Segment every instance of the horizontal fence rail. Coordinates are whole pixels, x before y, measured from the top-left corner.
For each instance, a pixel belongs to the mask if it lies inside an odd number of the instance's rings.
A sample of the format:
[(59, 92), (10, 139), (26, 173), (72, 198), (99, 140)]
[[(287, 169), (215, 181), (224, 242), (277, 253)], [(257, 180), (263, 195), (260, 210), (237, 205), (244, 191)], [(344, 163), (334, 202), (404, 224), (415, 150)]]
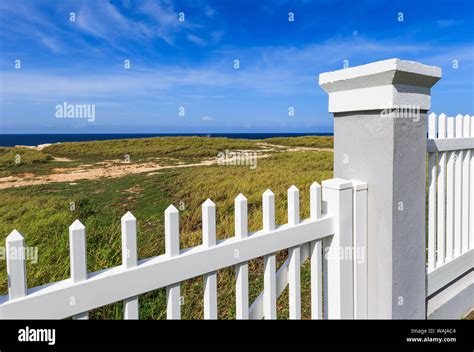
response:
[[(15, 257), (8, 253), (21, 252), (24, 248), (24, 238), (16, 229), (7, 237), (7, 268), (9, 280), (9, 294), (0, 297), (0, 319), (38, 318), (47, 319), (60, 319), (70, 317), (87, 320), (89, 311), (122, 300), (124, 307), (124, 319), (139, 319), (138, 295), (161, 288), (166, 288), (166, 307), (168, 319), (181, 319), (180, 282), (200, 276), (204, 276), (204, 319), (217, 319), (217, 270), (234, 266), (236, 275), (236, 319), (276, 319), (276, 298), (289, 286), (290, 319), (301, 319), (301, 290), (300, 267), (306, 259), (311, 258), (311, 310), (313, 319), (366, 317), (366, 287), (364, 281), (355, 286), (353, 282), (355, 276), (365, 278), (367, 269), (366, 265), (353, 266), (352, 258), (323, 259), (323, 240), (328, 250), (344, 246), (353, 249), (353, 243), (366, 243), (366, 229), (367, 185), (359, 182), (334, 179), (323, 182), (322, 187), (315, 182), (310, 189), (310, 219), (300, 220), (299, 202), (299, 190), (293, 185), (288, 191), (288, 223), (280, 226), (275, 225), (275, 196), (269, 189), (263, 195), (263, 229), (249, 234), (247, 227), (247, 199), (241, 194), (235, 200), (235, 236), (221, 241), (216, 241), (216, 206), (210, 199), (206, 200), (202, 206), (203, 243), (198, 247), (179, 249), (179, 211), (172, 205), (165, 210), (165, 254), (147, 259), (137, 260), (136, 236), (136, 218), (129, 212), (121, 218), (122, 246), (122, 265), (92, 273), (87, 273), (86, 228), (77, 219), (70, 228), (71, 279), (26, 289), (25, 256)], [(265, 257), (264, 290), (253, 303), (249, 305), (248, 288), (248, 261), (260, 257)], [(277, 273), (275, 253), (288, 249), (288, 258)], [(361, 304), (358, 308), (354, 306), (354, 296)], [(326, 205), (325, 213), (322, 210), (323, 198)], [(323, 270), (329, 273), (323, 278)]]
[(428, 161), (428, 236), (427, 255), (428, 285), (427, 294), (429, 296), (473, 268), (474, 264), (474, 117), (467, 115), (463, 116), (449, 117), (444, 114), (437, 115), (433, 113), (428, 116), (428, 139), (427, 143)]

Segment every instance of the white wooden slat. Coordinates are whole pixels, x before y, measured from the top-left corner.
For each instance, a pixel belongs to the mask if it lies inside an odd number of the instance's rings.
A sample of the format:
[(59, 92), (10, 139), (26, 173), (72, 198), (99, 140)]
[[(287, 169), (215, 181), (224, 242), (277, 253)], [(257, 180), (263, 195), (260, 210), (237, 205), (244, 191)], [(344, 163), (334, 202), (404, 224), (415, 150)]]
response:
[[(301, 246), (297, 246), (289, 249), (289, 260), (288, 277), (289, 289), (289, 319), (301, 319)], [(288, 224), (291, 226), (297, 225), (300, 221), (299, 200), (299, 191), (297, 187), (293, 185), (288, 190)]]
[[(236, 275), (236, 319), (249, 319), (249, 300), (248, 277), (248, 262), (235, 265)], [(235, 217), (235, 238), (241, 240), (248, 237), (248, 202), (246, 197), (240, 194), (234, 199)], [(237, 251), (233, 255), (240, 257), (240, 253)]]
[[(85, 227), (79, 220), (75, 220), (69, 228), (70, 259), (71, 274), (71, 278), (74, 283), (81, 282), (87, 280), (86, 244), (86, 238)], [(83, 312), (72, 317), (79, 320), (88, 319), (88, 312)], [(73, 305), (77, 304), (77, 297), (70, 297), (70, 304)]]
[[(463, 171), (462, 181), (463, 183), (462, 187), (463, 191), (462, 206), (462, 229), (461, 248), (461, 252), (466, 252), (469, 248), (469, 231), (470, 221), (469, 217), (470, 213), (469, 209), (470, 205), (470, 172), (471, 150), (465, 150), (462, 163)], [(467, 114), (463, 118), (463, 138), (470, 137), (470, 118)]]
[[(216, 205), (209, 199), (207, 199), (202, 206), (203, 239), (203, 246), (207, 248), (212, 247), (216, 245)], [(217, 272), (213, 272), (204, 275), (204, 319), (217, 319)]]
[[(122, 250), (122, 265), (128, 269), (136, 267), (137, 263), (136, 224), (136, 219), (131, 212), (127, 212), (121, 219)], [(124, 300), (124, 319), (129, 320), (135, 320), (139, 319), (139, 306), (138, 297), (131, 297)]]
[(452, 282), (461, 276), (468, 271), (472, 270), (472, 266), (474, 261), (474, 249), (471, 249), (460, 255), (436, 269), (432, 272), (428, 274), (427, 287), (427, 295), (429, 296), (443, 287)]
[[(304, 219), (296, 226), (280, 225), (270, 232), (258, 231), (250, 234), (245, 240), (237, 241), (233, 237), (218, 241), (218, 245), (207, 248), (201, 245), (183, 250), (179, 256), (170, 258), (164, 255), (139, 260), (137, 267), (130, 270), (124, 269), (121, 265), (91, 273), (86, 281), (74, 283), (69, 279), (52, 283), (48, 285), (28, 290), (28, 295), (20, 300), (9, 301), (7, 296), (0, 296), (0, 319), (8, 318), (13, 319), (60, 319), (71, 316), (148, 292), (225, 268), (233, 266), (242, 262), (274, 253), (293, 247), (297, 245), (332, 237), (334, 230), (334, 217), (324, 214), (320, 220)], [(73, 296), (88, 298), (79, 300), (75, 306), (70, 305), (69, 300)], [(233, 254), (237, 248), (240, 254), (240, 258), (236, 259)]]
[[(455, 190), (455, 164), (456, 152), (447, 152), (447, 172), (446, 195), (446, 261), (450, 261), (453, 257), (454, 251), (454, 233), (455, 229), (454, 222), (455, 200), (454, 196)], [(454, 138), (455, 134), (455, 121), (453, 117), (448, 117), (447, 122), (447, 138)]]
[(332, 214), (335, 218), (335, 230), (334, 234), (330, 240), (328, 253), (326, 255), (327, 259), (328, 293), (324, 300), (328, 302), (327, 319), (352, 319), (354, 315), (353, 274), (353, 263), (351, 259), (346, 257), (348, 253), (352, 256), (353, 246), (353, 187), (350, 181), (335, 178), (335, 179), (324, 181), (322, 185), (323, 189), (323, 198), (327, 203), (328, 214)]
[[(171, 204), (165, 211), (165, 253), (167, 257), (172, 258), (180, 255), (179, 236), (179, 211)], [(177, 320), (181, 319), (181, 302), (180, 283), (178, 282), (166, 287), (167, 309), (167, 319), (172, 320)]]
[[(282, 265), (281, 265), (276, 274), (276, 296), (279, 297), (288, 286), (288, 273), (289, 259), (288, 257)], [(250, 306), (249, 311), (249, 318), (255, 320), (260, 320), (264, 318), (263, 309), (263, 289), (262, 292), (258, 295), (254, 301)], [(301, 257), (301, 262), (304, 263), (310, 256), (310, 246), (306, 246), (306, 244), (310, 244), (311, 242), (306, 242), (308, 243), (302, 244)], [(318, 241), (311, 241), (316, 242)]]
[[(430, 271), (434, 269), (436, 256), (436, 226), (437, 222), (436, 217), (436, 188), (437, 174), (436, 161), (437, 153), (428, 153), (428, 188), (429, 186), (428, 195), (428, 270)], [(437, 114), (431, 113), (428, 118), (428, 138), (432, 139), (436, 138), (436, 124)]]
[[(313, 241), (311, 244), (310, 256), (311, 284), (311, 315), (312, 319), (323, 319), (323, 309), (322, 305), (323, 301), (322, 291), (323, 271), (323, 264), (322, 241)], [(322, 211), (321, 186), (315, 181), (310, 187), (310, 219), (319, 219), (322, 215)]]
[[(277, 319), (276, 302), (277, 297), (276, 292), (276, 254), (272, 254), (264, 256), (264, 319)], [(275, 230), (275, 194), (270, 190), (268, 190), (263, 193), (262, 199), (263, 205), (263, 232), (269, 232)]]
[[(474, 150), (471, 150), (470, 171), (470, 193), (469, 191), (470, 197), (470, 226), (469, 245), (470, 249), (474, 249)], [(470, 125), (471, 129), (470, 133), (470, 137), (474, 139), (474, 116), (470, 116)]]
[[(456, 154), (455, 171), (455, 191), (454, 195), (455, 199), (455, 204), (454, 237), (454, 257), (458, 256), (461, 252), (462, 226), (462, 221), (463, 189), (463, 166), (464, 152), (459, 150)], [(455, 124), (456, 132), (456, 138), (463, 138), (463, 115), (457, 115)]]
[[(439, 266), (443, 264), (445, 260), (446, 223), (446, 157), (446, 152), (440, 152), (438, 155), (438, 179), (437, 202), (437, 249), (436, 266)], [(447, 136), (446, 114), (440, 114), (438, 122), (438, 139), (445, 139)]]
[(368, 263), (367, 256), (368, 234), (368, 187), (367, 183), (357, 181), (353, 181), (353, 217), (354, 225), (353, 224), (354, 239), (354, 319), (368, 319)]
[(469, 149), (474, 149), (474, 139), (470, 138), (466, 138), (457, 138), (435, 139), (427, 139), (427, 152), (429, 153), (433, 152), (452, 151), (457, 151)]
[(8, 292), (9, 300), (14, 300), (18, 298), (21, 298), (27, 295), (27, 290), (26, 271), (24, 238), (18, 230), (13, 230), (6, 239), (6, 261), (8, 280)]

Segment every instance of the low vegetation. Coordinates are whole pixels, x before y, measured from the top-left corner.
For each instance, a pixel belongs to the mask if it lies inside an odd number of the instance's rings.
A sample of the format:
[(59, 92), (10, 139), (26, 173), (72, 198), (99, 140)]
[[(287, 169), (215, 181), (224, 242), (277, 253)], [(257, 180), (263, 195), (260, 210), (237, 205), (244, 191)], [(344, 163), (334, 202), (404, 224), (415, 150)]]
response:
[[(138, 223), (138, 257), (142, 259), (164, 253), (164, 211), (171, 203), (180, 209), (181, 249), (201, 244), (201, 204), (210, 197), (217, 205), (217, 230), (219, 239), (234, 236), (233, 200), (241, 192), (249, 199), (249, 231), (261, 229), (261, 195), (268, 187), (276, 194), (276, 221), (284, 224), (287, 220), (286, 190), (294, 183), (300, 190), (302, 218), (309, 216), (309, 185), (316, 180), (319, 182), (332, 176), (332, 153), (324, 151), (299, 151), (274, 153), (258, 161), (256, 170), (246, 166), (221, 166), (217, 165), (167, 169), (156, 173), (143, 173), (110, 179), (84, 180), (73, 183), (56, 183), (0, 190), (0, 234), (2, 242), (13, 229), (18, 229), (25, 237), (27, 246), (38, 246), (38, 263), (27, 261), (28, 288), (69, 278), (69, 264), (68, 227), (78, 217), (87, 228), (88, 268), (90, 272), (121, 264), (120, 217), (129, 210), (136, 216)], [(40, 154), (73, 158), (114, 158), (126, 151), (146, 156), (186, 158), (215, 156), (218, 151), (228, 149), (256, 149), (256, 141), (200, 138), (183, 138), (180, 143), (171, 143), (171, 138), (159, 146), (149, 146), (141, 140), (128, 140), (125, 146), (120, 147), (121, 142), (64, 143), (47, 147)], [(202, 278), (196, 278), (182, 283), (182, 317), (189, 319), (203, 317)], [(228, 268), (218, 272), (219, 317), (224, 319), (235, 318), (234, 269)], [(166, 315), (164, 288), (140, 296), (140, 319), (164, 319)], [(251, 301), (263, 290), (263, 260), (257, 259), (249, 263)], [(122, 303), (116, 303), (93, 310), (90, 315), (92, 319), (122, 319)], [(309, 286), (309, 270), (307, 262), (302, 269), (303, 317), (310, 318)], [(288, 318), (288, 296), (286, 291), (278, 300), (278, 314), (280, 318)], [(0, 294), (7, 294), (7, 280), (5, 260), (0, 262)], [(285, 260), (287, 253), (278, 253), (279, 265)], [(305, 142), (303, 138), (298, 144), (318, 142)]]

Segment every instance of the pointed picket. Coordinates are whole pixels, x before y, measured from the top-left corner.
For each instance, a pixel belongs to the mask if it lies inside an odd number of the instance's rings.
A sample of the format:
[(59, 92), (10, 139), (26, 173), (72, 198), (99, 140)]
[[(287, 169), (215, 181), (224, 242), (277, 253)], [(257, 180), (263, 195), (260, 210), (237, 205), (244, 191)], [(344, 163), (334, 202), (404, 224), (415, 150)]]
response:
[[(463, 188), (463, 166), (464, 152), (460, 150), (456, 152), (455, 171), (455, 187), (454, 196), (455, 202), (454, 219), (454, 256), (456, 257), (461, 254), (461, 247), (462, 233), (463, 229), (462, 222)], [(463, 116), (459, 114), (456, 117), (455, 124), (456, 138), (462, 138), (464, 130), (463, 127)]]
[[(249, 319), (249, 300), (248, 277), (248, 262), (235, 265), (236, 275), (236, 319)], [(240, 240), (246, 238), (248, 235), (248, 205), (247, 198), (240, 193), (235, 199), (234, 203), (235, 209), (235, 237)], [(239, 254), (234, 252), (234, 256), (238, 258)]]
[[(202, 204), (202, 215), (203, 237), (203, 247), (211, 247), (216, 245), (216, 206), (209, 198)], [(215, 272), (204, 275), (204, 319), (217, 319), (217, 273)]]
[[(136, 224), (136, 219), (131, 212), (127, 212), (121, 219), (122, 248), (122, 265), (127, 269), (135, 267), (137, 263)], [(124, 300), (124, 319), (129, 320), (135, 320), (139, 319), (139, 308), (138, 297), (132, 297)]]
[[(165, 211), (165, 252), (168, 257), (174, 257), (180, 255), (179, 238), (179, 211), (171, 204)], [(166, 287), (167, 307), (167, 319), (181, 319), (181, 306), (180, 287), (180, 283), (176, 283)]]
[[(446, 261), (453, 259), (454, 249), (455, 216), (454, 214), (455, 208), (455, 172), (456, 152), (451, 151), (447, 153), (447, 165), (446, 198)], [(455, 121), (453, 117), (448, 117), (447, 122), (447, 138), (455, 138)]]
[[(72, 281), (76, 283), (87, 280), (87, 270), (86, 251), (87, 251), (85, 227), (79, 220), (75, 220), (73, 224), (69, 228), (70, 257), (71, 275)], [(73, 319), (88, 319), (88, 312), (84, 312), (74, 316)], [(71, 301), (73, 304), (77, 304), (77, 297), (72, 297)]]
[(23, 297), (27, 295), (26, 267), (25, 260), (25, 255), (24, 237), (17, 230), (13, 230), (6, 239), (6, 258), (8, 281), (8, 288), (9, 300), (12, 300)]
[[(437, 212), (437, 250), (436, 267), (444, 264), (446, 252), (445, 250), (446, 232), (446, 160), (447, 156), (446, 152), (439, 152), (438, 161), (438, 167)], [(447, 134), (446, 115), (443, 113), (439, 115), (438, 126), (438, 139), (443, 139), (447, 138)]]
[[(428, 196), (428, 270), (430, 271), (435, 268), (436, 249), (436, 226), (437, 222), (436, 217), (436, 193), (437, 173), (436, 152), (428, 153), (428, 185), (429, 189)], [(437, 114), (431, 113), (428, 118), (428, 139), (435, 139), (437, 126), (436, 127)]]
[[(322, 242), (321, 240), (311, 242), (310, 258), (311, 280), (311, 319), (322, 319), (323, 315), (323, 311), (322, 307), (323, 299), (322, 293), (323, 269)], [(321, 186), (315, 181), (310, 187), (310, 218), (314, 220), (321, 218), (322, 212)]]
[[(470, 223), (469, 246), (470, 249), (474, 249), (474, 150), (471, 150), (470, 171), (470, 189), (469, 193), (470, 195), (469, 212)], [(471, 129), (470, 134), (470, 138), (474, 138), (474, 116), (470, 116), (470, 125)]]
[[(277, 319), (276, 310), (276, 301), (277, 297), (276, 292), (276, 254), (265, 255), (264, 258), (264, 319)], [(263, 193), (263, 232), (269, 232), (275, 230), (275, 194), (270, 190), (268, 190)]]
[[(288, 272), (289, 294), (289, 315), (290, 319), (301, 319), (301, 274), (300, 270), (301, 264), (301, 248), (299, 245), (288, 250), (289, 261)], [(296, 225), (300, 222), (299, 205), (299, 189), (294, 185), (288, 189), (288, 221), (289, 225)]]
[[(462, 224), (461, 247), (461, 253), (466, 252), (469, 248), (469, 221), (470, 223), (469, 214), (470, 216), (469, 210), (470, 202), (469, 198), (470, 194), (470, 172), (471, 150), (468, 149), (463, 151), (462, 170), (462, 190), (463, 194), (462, 203)], [(463, 138), (469, 138), (471, 129), (470, 122), (470, 118), (468, 114), (463, 117)]]

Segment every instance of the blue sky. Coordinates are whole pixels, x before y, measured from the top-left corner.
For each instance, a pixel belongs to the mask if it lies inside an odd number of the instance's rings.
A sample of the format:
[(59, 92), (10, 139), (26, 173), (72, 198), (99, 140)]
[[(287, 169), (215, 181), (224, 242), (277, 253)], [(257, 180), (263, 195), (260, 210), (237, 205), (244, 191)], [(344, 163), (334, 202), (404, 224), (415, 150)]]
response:
[[(1, 0), (0, 5), (0, 132), (7, 133), (227, 132), (332, 132), (332, 118), (327, 111), (327, 96), (317, 84), (318, 73), (342, 68), (345, 60), (352, 66), (397, 57), (443, 67), (443, 78), (432, 91), (432, 112), (472, 114), (474, 97), (474, 25), (474, 7), (471, 1), (418, 1), (392, 0), (314, 1), (146, 0), (63, 0)], [(95, 104), (96, 116), (93, 122), (86, 119), (59, 119), (55, 117), (55, 106), (66, 102), (73, 104)], [(288, 22), (288, 12), (294, 12), (294, 22)], [(124, 69), (124, 60), (130, 60), (130, 69)], [(179, 116), (179, 107), (185, 107), (185, 116)], [(21, 69), (15, 69), (16, 60), (21, 60)], [(294, 108), (294, 117), (288, 114), (289, 106)], [(184, 13), (184, 22), (179, 21), (179, 12)], [(75, 21), (70, 21), (70, 12), (75, 13)], [(234, 60), (239, 60), (239, 69), (234, 68)], [(457, 60), (459, 67), (453, 68), (453, 60)], [(399, 22), (399, 13), (403, 13), (403, 21)]]

